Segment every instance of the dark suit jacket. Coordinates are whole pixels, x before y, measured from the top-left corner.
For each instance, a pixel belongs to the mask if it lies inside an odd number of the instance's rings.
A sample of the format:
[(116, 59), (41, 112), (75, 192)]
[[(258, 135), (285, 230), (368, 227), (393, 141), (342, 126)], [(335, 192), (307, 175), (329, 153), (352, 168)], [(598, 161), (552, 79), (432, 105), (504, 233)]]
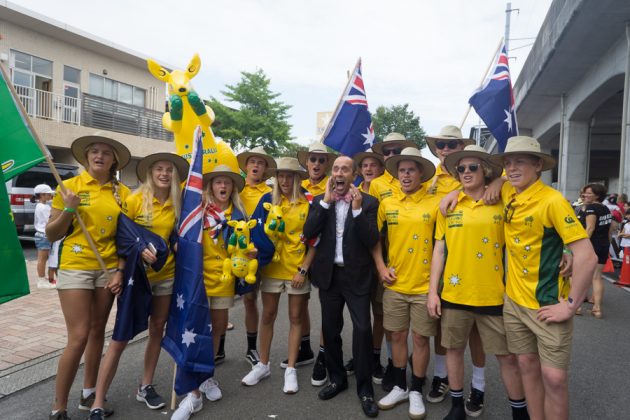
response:
[[(377, 227), (377, 219), (378, 201), (368, 194), (362, 193), (362, 211), (355, 219), (352, 215), (352, 205), (350, 204), (345, 223), (343, 239), (343, 259), (347, 274), (347, 280), (355, 293), (359, 295), (369, 293), (372, 286), (373, 277), (372, 273), (374, 265), (370, 250), (376, 245), (379, 238)], [(331, 203), (329, 209), (322, 208), (320, 202), (325, 195), (319, 195), (314, 199), (304, 226), (304, 234), (308, 239), (321, 235), (317, 248), (316, 254), (310, 270), (310, 280), (316, 286), (326, 290), (330, 287), (333, 269), (336, 241), (336, 217), (335, 202)]]

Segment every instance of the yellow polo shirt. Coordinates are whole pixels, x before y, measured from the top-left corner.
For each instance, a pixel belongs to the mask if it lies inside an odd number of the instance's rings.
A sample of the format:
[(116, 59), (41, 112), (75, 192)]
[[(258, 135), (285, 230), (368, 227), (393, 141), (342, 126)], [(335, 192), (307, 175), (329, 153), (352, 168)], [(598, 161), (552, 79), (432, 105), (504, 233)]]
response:
[(320, 182), (316, 184), (312, 184), (310, 178), (303, 180), (301, 184), (303, 188), (304, 188), (314, 197), (325, 193), (327, 183), (329, 179), (329, 177), (327, 174)]
[(309, 202), (304, 199), (298, 199), (296, 203), (291, 203), (283, 196), (280, 204), (283, 212), (283, 219), (285, 222), (285, 229), (286, 239), (280, 250), (280, 261), (272, 262), (262, 268), (261, 274), (266, 277), (290, 281), (293, 277), (302, 263), (306, 253), (307, 247), (302, 241), (303, 226), (305, 224), (309, 208)]
[(537, 309), (543, 306), (558, 303), (559, 296), (566, 297), (570, 288), (568, 279), (559, 278), (560, 264), (564, 245), (588, 237), (584, 229), (576, 218), (575, 213), (567, 200), (557, 191), (545, 185), (539, 180), (518, 195), (508, 181), (503, 185), (501, 193), (504, 205), (504, 229), (507, 252), (508, 273), (505, 293), (516, 303), (527, 308)]
[(381, 203), (378, 210), (378, 227), (379, 231), (387, 225), (388, 255), (389, 266), (394, 268), (397, 279), (391, 286), (385, 286), (397, 292), (405, 294), (427, 294), (429, 287), (430, 271), (435, 223), (438, 211), (438, 200), (433, 196), (429, 195), (423, 187), (411, 195), (401, 193), (401, 197), (387, 197)]
[(247, 184), (239, 194), (244, 206), (247, 216), (251, 216), (253, 213), (261, 197), (265, 194), (272, 191), (272, 188), (265, 184), (264, 181), (256, 185), (251, 185)]
[[(77, 210), (85, 224), (88, 232), (96, 244), (97, 249), (107, 268), (116, 268), (117, 260), (115, 239), (118, 216), (121, 210), (113, 195), (111, 182), (101, 185), (86, 170), (79, 175), (63, 181), (65, 187), (79, 196), (81, 200)], [(70, 231), (63, 240), (60, 246), (60, 269), (85, 270), (100, 270), (101, 268), (76, 219), (73, 218)], [(65, 206), (58, 186), (52, 202), (52, 208), (63, 210)], [(130, 193), (126, 186), (119, 183), (119, 198), (123, 203)]]
[[(235, 287), (234, 280), (227, 282), (220, 280), (223, 273), (223, 263), (227, 256), (227, 251), (222, 230), (218, 235), (216, 244), (209, 234), (209, 230), (204, 230), (202, 235), (203, 255), (203, 272), (204, 284), (207, 297), (227, 297), (234, 296), (235, 292)], [(232, 204), (224, 212), (227, 220), (231, 220), (232, 208)], [(227, 229), (227, 226), (222, 229)]]
[[(143, 210), (143, 198), (141, 193), (134, 193), (129, 195), (123, 204), (123, 212), (131, 219), (135, 222), (161, 237), (169, 244), (169, 238), (175, 226), (175, 210), (170, 198), (163, 204), (156, 198), (153, 199), (152, 210), (148, 215)], [(174, 278), (175, 270), (175, 257), (173, 252), (170, 252), (168, 256), (165, 264), (159, 272), (156, 272), (150, 267), (146, 269), (148, 281), (152, 282)]]
[(402, 195), (402, 193), (399, 180), (391, 175), (389, 172), (385, 171), (382, 175), (376, 178), (371, 181), (369, 190), (369, 194), (375, 197), (381, 203), (385, 198), (389, 197)]
[(455, 304), (473, 306), (497, 306), (503, 304), (504, 294), (504, 282), (503, 252), (504, 246), (503, 207), (500, 203), (490, 206), (484, 205), (483, 200), (476, 201), (461, 191), (458, 198), (458, 203), (453, 211), (449, 211), (446, 217), (438, 212), (435, 234), (435, 239), (445, 241), (446, 262), (443, 273), (444, 285), (441, 296), (443, 300)]
[(435, 175), (429, 180), (424, 183), (424, 188), (426, 188), (429, 194), (438, 196), (440, 199), (452, 191), (457, 189), (461, 190), (463, 185), (439, 164), (438, 163), (436, 170)]

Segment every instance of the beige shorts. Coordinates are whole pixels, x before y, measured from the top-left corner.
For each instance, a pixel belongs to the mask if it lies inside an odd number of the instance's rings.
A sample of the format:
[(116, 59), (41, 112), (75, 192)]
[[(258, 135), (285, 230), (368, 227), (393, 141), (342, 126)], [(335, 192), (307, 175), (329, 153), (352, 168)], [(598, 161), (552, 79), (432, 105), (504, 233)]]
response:
[(150, 282), (151, 289), (152, 295), (157, 296), (167, 296), (172, 294), (173, 287), (174, 283), (174, 278), (169, 278), (171, 279), (167, 279)]
[(260, 284), (260, 291), (266, 293), (281, 293), (285, 292), (290, 295), (301, 295), (310, 293), (311, 288), (310, 281), (306, 278), (303, 285), (301, 288), (296, 288), (292, 286), (292, 282), (286, 280), (278, 279), (267, 277), (262, 277)]
[(211, 310), (220, 310), (232, 308), (234, 305), (234, 296), (208, 296), (208, 305)]
[[(80, 270), (58, 269), (57, 289), (61, 290), (78, 289), (93, 290), (98, 287), (101, 288), (106, 286), (108, 280), (106, 274), (101, 270)], [(117, 269), (113, 268), (108, 270), (111, 276), (115, 273)]]
[(565, 370), (569, 368), (573, 325), (573, 318), (561, 323), (545, 323), (536, 319), (537, 310), (527, 308), (517, 304), (506, 296), (504, 306), (504, 319), (508, 348), (511, 353), (520, 354), (537, 353), (542, 364)]
[(383, 316), (383, 300), (384, 288), (383, 284), (380, 280), (376, 279), (376, 286), (372, 289), (370, 297), (371, 301), (372, 309), (372, 314), (377, 315)]
[(499, 355), (504, 355), (509, 354), (503, 320), (502, 316), (478, 314), (467, 310), (448, 308), (443, 308), (441, 319), (441, 342), (442, 346), (448, 349), (461, 349), (466, 347), (470, 333), (474, 324), (476, 324), (480, 335), (483, 347), (485, 353)]
[(383, 325), (386, 330), (394, 332), (402, 331), (410, 329), (415, 333), (426, 337), (435, 336), (437, 332), (437, 321), (429, 316), (427, 308), (427, 295), (409, 295), (393, 291), (389, 288), (385, 288), (383, 296), (383, 310), (384, 312)]

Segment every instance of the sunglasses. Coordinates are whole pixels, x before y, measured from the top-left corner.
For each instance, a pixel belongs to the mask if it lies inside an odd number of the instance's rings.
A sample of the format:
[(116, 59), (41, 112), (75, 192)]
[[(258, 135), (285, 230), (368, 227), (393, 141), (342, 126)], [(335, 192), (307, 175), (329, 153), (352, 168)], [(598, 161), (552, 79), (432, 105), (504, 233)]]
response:
[(504, 219), (505, 223), (510, 223), (514, 214), (515, 210), (515, 208), (513, 204), (516, 199), (514, 197), (506, 206), (504, 209)]
[(480, 165), (478, 164), (471, 164), (467, 165), (458, 165), (456, 169), (458, 173), (462, 173), (463, 174), (466, 170), (467, 169), (471, 171), (469, 172), (475, 172), (479, 169)]
[(393, 148), (391, 149), (383, 149), (383, 155), (385, 156), (396, 155), (400, 155), (402, 151), (402, 149), (400, 148)]
[(312, 163), (320, 162), (318, 163), (324, 165), (327, 161), (327, 159), (326, 157), (322, 157), (310, 156), (308, 160)]
[(441, 150), (447, 147), (452, 150), (456, 148), (460, 144), (459, 140), (451, 140), (447, 142), (445, 141), (437, 141), (436, 144), (437, 149)]

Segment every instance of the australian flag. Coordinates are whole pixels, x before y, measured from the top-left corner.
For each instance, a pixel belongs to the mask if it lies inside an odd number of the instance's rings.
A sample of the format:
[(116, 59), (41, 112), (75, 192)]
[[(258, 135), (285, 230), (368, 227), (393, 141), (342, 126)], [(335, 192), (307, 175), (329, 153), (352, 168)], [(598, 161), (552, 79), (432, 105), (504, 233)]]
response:
[(499, 152), (503, 152), (505, 148), (508, 138), (518, 135), (518, 129), (514, 104), (514, 99), (509, 70), (508, 57), (504, 44), (503, 44), (496, 58), (494, 67), (480, 88), (475, 91), (469, 100), (470, 105), (472, 106), (484, 122), (497, 141), (499, 146)]
[(214, 355), (210, 314), (203, 279), (202, 212), (202, 151), (201, 130), (198, 126), (195, 132), (195, 141), (190, 170), (183, 195), (181, 216), (178, 231), (179, 236), (177, 246), (175, 279), (166, 332), (161, 345), (173, 358), (177, 365), (177, 373), (174, 387), (177, 394), (181, 395), (199, 388), (200, 384), (214, 375)]
[(371, 148), (375, 138), (363, 80), (361, 70), (361, 60), (359, 59), (341, 99), (324, 135), (323, 143), (329, 147), (343, 154), (351, 157), (356, 154)]

